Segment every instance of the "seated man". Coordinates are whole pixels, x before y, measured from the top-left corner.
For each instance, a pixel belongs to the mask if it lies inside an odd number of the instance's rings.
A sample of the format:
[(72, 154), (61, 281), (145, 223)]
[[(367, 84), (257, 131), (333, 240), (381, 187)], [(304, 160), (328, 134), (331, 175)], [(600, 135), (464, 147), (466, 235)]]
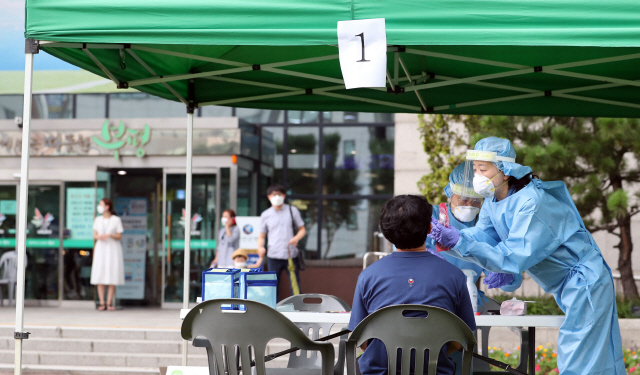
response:
[[(466, 278), (460, 269), (443, 259), (427, 251), (424, 240), (431, 229), (432, 207), (425, 197), (414, 195), (399, 195), (388, 201), (382, 207), (380, 219), (380, 228), (385, 237), (396, 246), (397, 250), (366, 268), (359, 276), (354, 296), (352, 312), (348, 329), (352, 330), (368, 315), (386, 306), (402, 304), (421, 304), (443, 308), (459, 316), (472, 330), (476, 329), (474, 316), (466, 283)], [(363, 375), (396, 375), (387, 373), (387, 353), (382, 341), (375, 339), (362, 346), (366, 350), (359, 360), (359, 366)], [(446, 355), (461, 349), (460, 344), (452, 342), (441, 350), (438, 361), (438, 375), (454, 375), (455, 365)]]

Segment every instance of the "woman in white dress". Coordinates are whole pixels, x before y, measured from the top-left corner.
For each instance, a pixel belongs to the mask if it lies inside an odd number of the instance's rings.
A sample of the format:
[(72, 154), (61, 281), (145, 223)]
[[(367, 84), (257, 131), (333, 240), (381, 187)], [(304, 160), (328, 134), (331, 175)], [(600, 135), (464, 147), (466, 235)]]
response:
[[(97, 210), (100, 215), (95, 218), (93, 226), (95, 243), (91, 275), (91, 285), (97, 285), (100, 304), (97, 310), (116, 310), (112, 304), (115, 293), (115, 286), (124, 284), (124, 271), (123, 252), (120, 240), (122, 239), (123, 228), (121, 219), (115, 215), (115, 211), (111, 200), (105, 198), (100, 201)], [(109, 286), (105, 305), (105, 285)]]

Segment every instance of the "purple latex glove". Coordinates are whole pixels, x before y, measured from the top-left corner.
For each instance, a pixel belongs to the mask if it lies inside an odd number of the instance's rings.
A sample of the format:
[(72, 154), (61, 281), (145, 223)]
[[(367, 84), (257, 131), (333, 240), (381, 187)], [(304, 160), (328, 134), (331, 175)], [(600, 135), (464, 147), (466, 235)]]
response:
[(490, 272), (487, 277), (483, 280), (483, 284), (487, 285), (489, 289), (498, 288), (510, 284), (515, 278), (513, 274), (507, 273), (498, 273)]
[(432, 218), (432, 228), (431, 233), (427, 236), (433, 239), (437, 242), (446, 247), (451, 248), (455, 246), (458, 242), (460, 237), (460, 232), (456, 228), (452, 227), (446, 227), (438, 222), (435, 218)]
[(444, 260), (447, 260), (444, 257), (435, 250), (431, 248), (427, 247), (426, 250), (430, 253)]

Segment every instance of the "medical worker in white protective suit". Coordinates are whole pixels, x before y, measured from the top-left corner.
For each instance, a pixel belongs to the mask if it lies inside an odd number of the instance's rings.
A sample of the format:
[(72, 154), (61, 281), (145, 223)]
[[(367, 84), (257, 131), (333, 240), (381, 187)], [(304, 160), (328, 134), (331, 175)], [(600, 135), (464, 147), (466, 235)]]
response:
[(533, 177), (531, 168), (515, 163), (516, 152), (508, 140), (491, 137), (478, 141), (474, 151), (468, 151), (466, 167), (474, 170), (474, 180), (466, 182), (464, 186), (473, 186), (474, 191), (486, 197), (476, 226), (459, 231), (452, 227), (447, 228), (435, 221), (430, 236), (443, 245), (450, 248), (450, 255), (474, 262), (491, 271), (513, 273), (527, 272), (546, 292), (553, 293), (557, 303), (567, 316), (559, 331), (558, 346), (558, 367), (561, 375), (625, 375), (613, 280), (611, 271), (591, 235), (587, 230), (564, 183), (560, 181), (545, 182)]
[[(484, 200), (484, 197), (476, 193), (471, 188), (463, 189), (464, 180), (465, 162), (455, 167), (449, 176), (449, 183), (444, 189), (445, 195), (449, 198), (449, 202), (443, 204), (447, 209), (449, 225), (459, 230), (474, 226), (478, 220), (478, 214)], [(469, 260), (462, 260), (451, 255), (447, 252), (441, 252), (437, 255), (442, 255), (444, 259), (462, 269), (467, 269), (475, 271), (474, 282), (477, 282), (483, 272), (486, 276), (483, 282), (489, 289), (498, 288), (506, 292), (513, 292), (519, 288), (522, 282), (522, 274), (498, 273), (490, 272)], [(478, 291), (478, 311), (483, 311), (483, 292)], [(429, 250), (436, 250), (436, 245), (434, 239), (428, 238), (426, 243)], [(439, 217), (439, 205), (433, 205), (433, 217), (437, 220)], [(473, 172), (469, 171), (471, 179), (473, 177)]]

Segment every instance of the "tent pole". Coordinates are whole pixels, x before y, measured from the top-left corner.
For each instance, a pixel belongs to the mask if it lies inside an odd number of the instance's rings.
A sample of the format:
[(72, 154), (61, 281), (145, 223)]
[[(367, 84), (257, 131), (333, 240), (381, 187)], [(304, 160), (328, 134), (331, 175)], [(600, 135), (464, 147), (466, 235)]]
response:
[[(184, 270), (183, 293), (183, 309), (189, 309), (190, 278), (190, 260), (191, 226), (192, 186), (192, 168), (193, 146), (193, 123), (194, 107), (191, 105), (187, 107), (187, 142), (186, 173), (185, 216), (185, 230), (184, 253)], [(182, 365), (187, 367), (188, 341), (183, 339), (182, 354)]]
[(99, 59), (98, 59), (87, 48), (83, 48), (82, 50), (110, 79), (120, 88), (120, 81), (101, 63)]
[[(144, 62), (131, 48), (125, 50), (141, 65), (150, 73), (154, 75), (154, 76), (157, 75), (155, 71)], [(166, 88), (179, 100), (186, 105), (188, 105), (188, 104), (187, 100), (182, 97), (176, 90), (171, 87), (168, 83), (165, 82), (161, 84)]]
[(32, 97), (33, 59), (39, 48), (37, 41), (28, 38), (25, 42), (25, 78), (24, 89), (22, 142), (21, 155), (21, 170), (20, 177), (18, 223), (16, 223), (17, 235), (17, 283), (15, 297), (16, 295), (16, 316), (14, 337), (15, 339), (15, 360), (14, 375), (22, 375), (22, 343), (23, 339), (28, 339), (28, 333), (23, 333), (24, 323), (25, 266), (26, 250), (27, 215), (29, 158), (30, 144), (30, 132)]

